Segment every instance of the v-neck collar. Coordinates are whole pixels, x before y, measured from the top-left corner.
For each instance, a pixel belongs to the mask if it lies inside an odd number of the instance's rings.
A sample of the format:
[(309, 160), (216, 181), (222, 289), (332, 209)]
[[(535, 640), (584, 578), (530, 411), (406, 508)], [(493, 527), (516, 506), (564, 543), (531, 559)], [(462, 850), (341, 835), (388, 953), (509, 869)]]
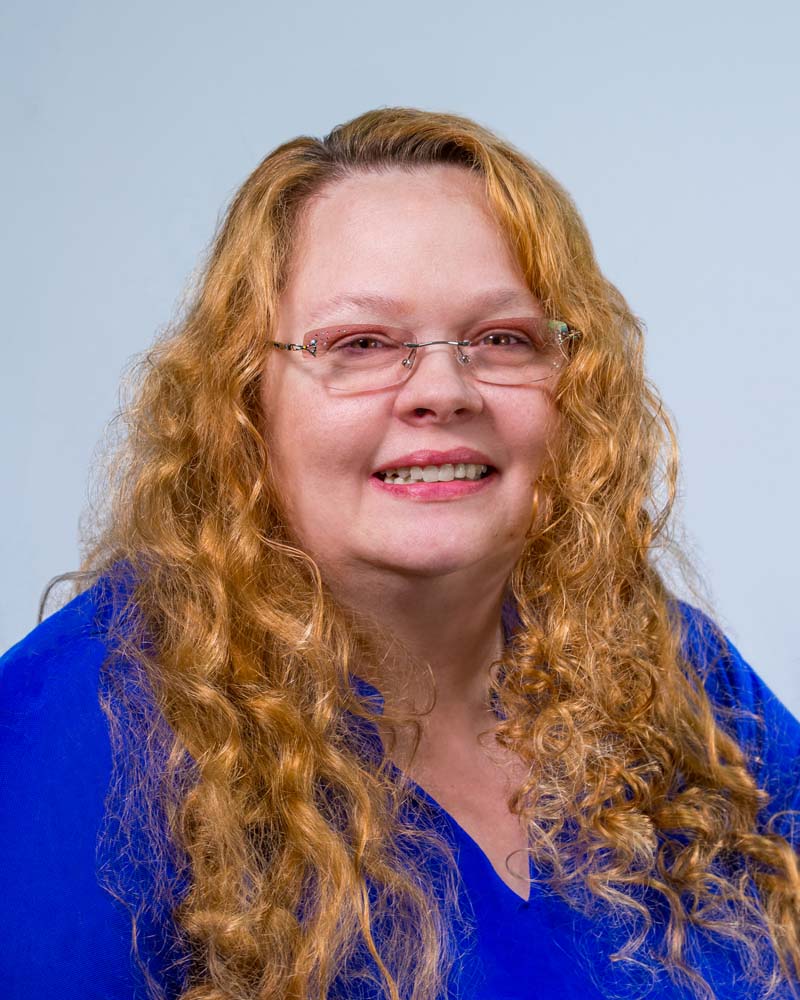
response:
[[(529, 896), (525, 899), (508, 885), (497, 872), (488, 856), (479, 844), (453, 816), (453, 815), (420, 785), (412, 779), (404, 776), (414, 794), (440, 814), (453, 829), (459, 850), (466, 846), (468, 853), (475, 856), (479, 864), (485, 871), (493, 888), (492, 894), (515, 911), (524, 910), (530, 907), (533, 890), (533, 866), (529, 858)], [(399, 776), (402, 772), (392, 763), (391, 770)], [(465, 874), (462, 866), (459, 866), (463, 879)], [(480, 891), (485, 892), (485, 883)], [(469, 883), (472, 879), (464, 879)]]
[[(415, 796), (441, 815), (452, 830), (456, 844), (460, 852), (465, 848), (467, 854), (474, 855), (480, 867), (484, 869), (490, 884), (494, 887), (493, 896), (515, 912), (528, 909), (532, 899), (534, 874), (533, 863), (529, 859), (529, 894), (526, 900), (505, 882), (498, 873), (485, 851), (448, 810), (420, 785), (399, 769), (393, 762), (389, 761), (389, 770), (393, 778), (404, 780)], [(352, 674), (350, 679), (352, 688), (361, 700), (377, 715), (383, 715), (384, 700), (379, 690), (360, 676)], [(379, 755), (383, 758), (383, 748), (376, 730), (373, 734), (379, 745)], [(485, 884), (480, 889), (481, 893), (485, 893)], [(461, 870), (462, 879), (465, 873)]]

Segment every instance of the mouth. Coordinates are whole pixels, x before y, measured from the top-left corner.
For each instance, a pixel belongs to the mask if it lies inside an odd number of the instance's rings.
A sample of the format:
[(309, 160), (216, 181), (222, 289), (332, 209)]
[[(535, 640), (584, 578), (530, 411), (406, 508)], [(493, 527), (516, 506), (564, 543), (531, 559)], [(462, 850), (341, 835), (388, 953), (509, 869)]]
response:
[(487, 478), (497, 471), (492, 465), (459, 462), (434, 465), (414, 465), (382, 470), (373, 474), (375, 478), (388, 485), (402, 486), (429, 483), (446, 483), (458, 481), (475, 482)]

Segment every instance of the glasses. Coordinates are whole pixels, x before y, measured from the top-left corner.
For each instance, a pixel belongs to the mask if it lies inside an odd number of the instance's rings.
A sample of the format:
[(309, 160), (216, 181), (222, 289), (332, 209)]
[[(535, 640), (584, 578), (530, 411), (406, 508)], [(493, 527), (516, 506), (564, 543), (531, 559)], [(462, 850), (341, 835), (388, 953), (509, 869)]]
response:
[(567, 362), (569, 345), (582, 335), (563, 321), (530, 317), (494, 322), (466, 339), (417, 342), (405, 330), (367, 325), (351, 325), (308, 332), (301, 344), (268, 341), (276, 349), (299, 352), (313, 364), (313, 372), (327, 388), (353, 392), (386, 388), (401, 384), (410, 377), (419, 348), (442, 344), (454, 347), (457, 363), (477, 381), (499, 385), (523, 385), (547, 380), (557, 375)]

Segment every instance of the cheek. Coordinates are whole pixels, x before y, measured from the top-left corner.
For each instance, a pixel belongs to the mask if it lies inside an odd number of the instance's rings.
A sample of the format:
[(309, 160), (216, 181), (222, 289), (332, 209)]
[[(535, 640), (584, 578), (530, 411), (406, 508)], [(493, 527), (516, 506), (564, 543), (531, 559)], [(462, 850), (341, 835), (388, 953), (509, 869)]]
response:
[(512, 447), (529, 469), (531, 477), (536, 479), (547, 456), (548, 449), (554, 441), (559, 429), (559, 417), (552, 395), (538, 392), (532, 400), (529, 408), (518, 410), (512, 425), (515, 432), (515, 440)]
[(275, 386), (266, 386), (262, 396), (265, 419), (264, 435), (278, 492), (284, 497), (288, 513), (298, 531), (326, 511), (332, 513), (338, 497), (341, 507), (347, 497), (346, 509), (351, 508), (353, 491), (369, 473), (377, 448), (378, 437), (382, 426), (380, 408), (367, 399), (354, 397), (331, 397), (327, 390), (307, 380), (286, 380)]
[(303, 400), (285, 375), (280, 376), (273, 370), (267, 370), (262, 384), (261, 397), (263, 420), (262, 435), (266, 444), (273, 487), (283, 515), (296, 533), (299, 525), (301, 502), (304, 491), (303, 475), (308, 464), (303, 460), (310, 444), (314, 439), (314, 429), (309, 427), (309, 421), (303, 419)]

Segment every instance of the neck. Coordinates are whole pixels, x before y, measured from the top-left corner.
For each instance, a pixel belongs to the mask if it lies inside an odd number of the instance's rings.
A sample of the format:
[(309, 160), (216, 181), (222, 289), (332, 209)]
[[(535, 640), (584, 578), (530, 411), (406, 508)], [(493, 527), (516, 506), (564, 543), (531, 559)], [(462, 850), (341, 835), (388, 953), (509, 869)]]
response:
[(330, 586), (337, 601), (369, 617), (389, 639), (380, 648), (380, 662), (363, 670), (364, 676), (382, 692), (387, 713), (430, 709), (430, 684), (425, 683), (428, 676), (408, 661), (429, 665), (435, 686), (435, 704), (426, 718), (426, 727), (436, 726), (438, 720), (446, 719), (449, 728), (485, 728), (488, 708), (489, 668), (500, 657), (503, 645), (501, 613), (508, 568), (493, 572), (485, 567), (434, 577), (406, 576), (393, 572), (364, 572), (341, 575)]

